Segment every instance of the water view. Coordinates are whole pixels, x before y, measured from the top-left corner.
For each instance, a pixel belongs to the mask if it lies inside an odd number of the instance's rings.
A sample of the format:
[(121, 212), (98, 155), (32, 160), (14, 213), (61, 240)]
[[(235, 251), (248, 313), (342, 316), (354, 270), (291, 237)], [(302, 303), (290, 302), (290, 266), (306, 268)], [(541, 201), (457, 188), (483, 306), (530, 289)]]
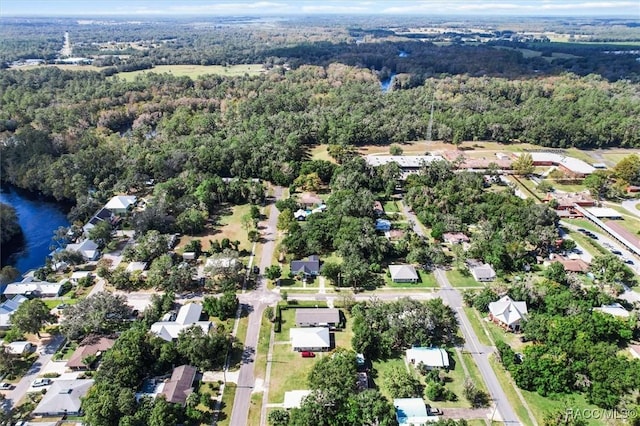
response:
[(48, 201), (23, 191), (19, 191), (12, 187), (3, 187), (0, 191), (0, 202), (13, 206), (16, 210), (23, 233), (23, 238), (2, 251), (1, 256), (1, 265), (13, 265), (22, 273), (43, 266), (46, 258), (50, 251), (54, 231), (61, 226), (69, 226), (69, 222), (66, 216), (66, 212), (63, 205)]

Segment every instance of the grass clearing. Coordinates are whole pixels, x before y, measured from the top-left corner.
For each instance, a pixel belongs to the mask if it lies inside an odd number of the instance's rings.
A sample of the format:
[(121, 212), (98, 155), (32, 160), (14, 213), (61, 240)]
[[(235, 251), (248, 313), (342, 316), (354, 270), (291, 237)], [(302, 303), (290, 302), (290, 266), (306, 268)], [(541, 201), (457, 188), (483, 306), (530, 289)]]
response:
[(515, 385), (512, 381), (509, 374), (500, 363), (496, 360), (494, 356), (489, 357), (489, 363), (494, 371), (502, 389), (504, 390), (510, 405), (514, 410), (519, 419), (527, 426), (533, 426), (534, 424), (530, 418), (529, 413), (518, 396), (515, 389)]
[(256, 358), (255, 357), (254, 373), (257, 378), (266, 378), (266, 373), (267, 359), (271, 332), (273, 325), (265, 315), (261, 322), (258, 339)]
[(604, 254), (610, 253), (599, 244), (592, 239), (576, 231), (568, 230), (568, 235), (573, 239), (582, 247), (586, 250), (593, 256)]
[[(523, 397), (529, 406), (539, 424), (544, 424), (544, 418), (547, 413), (552, 412), (565, 412), (568, 407), (576, 410), (588, 410), (593, 413), (603, 412), (603, 410), (593, 405), (587, 403), (584, 395), (580, 394), (563, 395), (555, 397), (544, 397), (535, 392), (521, 390)], [(589, 426), (603, 425), (602, 419), (592, 419), (584, 418)]]
[(284, 392), (291, 390), (299, 390), (308, 388), (307, 378), (317, 359), (326, 355), (322, 353), (317, 353), (317, 358), (305, 358), (301, 357), (300, 353), (292, 350), (291, 345), (286, 343), (280, 344), (276, 343), (273, 348), (272, 367), (273, 372), (270, 377), (269, 396), (269, 403), (280, 403), (284, 401)]
[(346, 320), (346, 324), (345, 328), (339, 331), (334, 331), (335, 342), (335, 346), (341, 348), (352, 349), (352, 339), (354, 335), (352, 328), (352, 318), (345, 310), (341, 310), (345, 316)]
[(391, 201), (387, 201), (383, 204), (383, 208), (386, 213), (395, 213), (400, 212), (400, 210), (396, 201), (394, 200), (389, 200)]
[(376, 374), (374, 376), (374, 381), (382, 394), (392, 402), (393, 398), (388, 389), (387, 382), (394, 369), (398, 368), (402, 369), (406, 369), (406, 363), (401, 359), (396, 358), (383, 361), (373, 361), (373, 368)]
[(576, 219), (567, 219), (567, 223), (594, 232), (602, 232), (602, 230), (592, 222), (590, 220), (586, 219), (578, 218), (574, 218)]
[(312, 160), (322, 160), (331, 162), (336, 163), (335, 159), (329, 155), (328, 150), (328, 145), (324, 144), (320, 144), (313, 147), (310, 151), (310, 155)]
[(465, 307), (463, 308), (472, 327), (473, 331), (482, 345), (493, 346), (492, 345), (486, 332), (482, 325), (481, 320), (478, 315), (476, 309), (469, 307)]
[(455, 269), (451, 269), (453, 270), (446, 271), (446, 275), (452, 286), (457, 288), (464, 287), (483, 288), (484, 284), (476, 281), (471, 274), (465, 274)]
[(143, 76), (150, 73), (162, 74), (167, 73), (177, 77), (188, 77), (194, 79), (206, 75), (217, 75), (235, 77), (247, 74), (251, 76), (259, 75), (264, 69), (262, 64), (244, 64), (242, 65), (234, 65), (226, 67), (219, 65), (211, 65), (207, 66), (199, 65), (158, 65), (151, 69), (145, 70), (140, 70), (129, 72), (123, 72), (116, 74), (117, 77), (126, 81), (133, 81), (139, 76)]
[(259, 425), (261, 420), (261, 412), (262, 404), (263, 392), (256, 392), (251, 395), (249, 410), (248, 415), (248, 425)]
[(231, 415), (235, 398), (236, 390), (237, 387), (236, 384), (230, 382), (225, 384), (224, 391), (222, 398), (221, 408), (218, 417), (217, 425), (221, 426), (225, 426), (230, 425)]

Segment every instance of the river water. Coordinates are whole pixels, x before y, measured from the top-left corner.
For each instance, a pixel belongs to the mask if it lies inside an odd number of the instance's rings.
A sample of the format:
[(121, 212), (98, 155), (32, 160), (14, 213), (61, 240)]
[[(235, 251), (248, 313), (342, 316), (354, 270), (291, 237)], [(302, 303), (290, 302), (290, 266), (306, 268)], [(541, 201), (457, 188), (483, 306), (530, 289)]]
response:
[(391, 73), (389, 77), (385, 79), (380, 81), (381, 89), (383, 92), (387, 92), (391, 89), (394, 78), (396, 74), (395, 73)]
[(0, 190), (0, 202), (13, 206), (16, 210), (23, 233), (23, 240), (14, 242), (12, 246), (6, 247), (1, 254), (1, 266), (10, 265), (15, 267), (22, 273), (43, 266), (47, 256), (51, 252), (52, 238), (56, 229), (61, 226), (69, 226), (69, 222), (66, 216), (67, 211), (63, 205), (48, 201), (29, 193), (10, 186), (3, 186)]

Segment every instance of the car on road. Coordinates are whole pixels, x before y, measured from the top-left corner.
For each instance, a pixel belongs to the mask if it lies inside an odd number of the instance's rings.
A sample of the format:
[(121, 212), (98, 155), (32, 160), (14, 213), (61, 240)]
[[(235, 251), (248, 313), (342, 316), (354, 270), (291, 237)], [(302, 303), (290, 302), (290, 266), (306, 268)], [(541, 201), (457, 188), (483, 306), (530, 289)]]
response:
[(254, 265), (252, 269), (253, 274), (257, 275), (260, 274), (260, 270), (259, 266), (255, 265)]
[(1, 383), (0, 384), (0, 390), (9, 390), (13, 388), (13, 385), (9, 383), (3, 382)]
[(302, 351), (301, 354), (302, 357), (305, 358), (312, 358), (316, 356), (314, 352), (308, 351)]
[(62, 303), (58, 305), (57, 304), (56, 309), (61, 310), (62, 310), (66, 309), (69, 305), (65, 303)]
[(586, 233), (587, 231), (583, 228), (578, 228), (577, 231), (582, 233)]
[(630, 265), (634, 265), (634, 263), (631, 259), (627, 258), (622, 258), (623, 262)]
[(594, 234), (590, 232), (586, 233), (586, 234), (589, 238), (597, 240), (598, 239), (597, 235)]
[(622, 252), (616, 249), (612, 249), (611, 252), (612, 253), (616, 255), (621, 256), (622, 254)]
[(40, 387), (49, 385), (52, 383), (51, 379), (47, 378), (40, 378), (38, 379), (37, 379), (33, 382), (32, 387)]

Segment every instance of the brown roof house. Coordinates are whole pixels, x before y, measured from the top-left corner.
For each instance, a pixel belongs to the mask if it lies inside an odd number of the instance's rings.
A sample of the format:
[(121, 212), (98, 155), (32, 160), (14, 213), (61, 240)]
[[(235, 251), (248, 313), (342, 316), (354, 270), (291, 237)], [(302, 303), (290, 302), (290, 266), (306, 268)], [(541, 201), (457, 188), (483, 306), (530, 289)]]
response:
[[(88, 362), (91, 358), (98, 357), (113, 346), (116, 340), (107, 337), (91, 336), (87, 336), (81, 343), (71, 356), (66, 365), (69, 368), (73, 370), (88, 370), (92, 368), (92, 362)], [(90, 356), (89, 360), (86, 359)]]
[(451, 244), (459, 244), (471, 242), (468, 236), (463, 233), (459, 232), (454, 232), (456, 233), (444, 233), (443, 235), (443, 239), (446, 243)]
[(299, 200), (300, 204), (306, 207), (311, 208), (321, 205), (324, 203), (322, 199), (317, 196), (316, 194), (310, 192), (306, 192), (301, 194)]
[(180, 404), (184, 406), (186, 403), (187, 398), (193, 391), (193, 384), (198, 370), (195, 367), (187, 365), (182, 365), (174, 369), (171, 377), (168, 382), (165, 383), (161, 394), (165, 396), (167, 402)]

